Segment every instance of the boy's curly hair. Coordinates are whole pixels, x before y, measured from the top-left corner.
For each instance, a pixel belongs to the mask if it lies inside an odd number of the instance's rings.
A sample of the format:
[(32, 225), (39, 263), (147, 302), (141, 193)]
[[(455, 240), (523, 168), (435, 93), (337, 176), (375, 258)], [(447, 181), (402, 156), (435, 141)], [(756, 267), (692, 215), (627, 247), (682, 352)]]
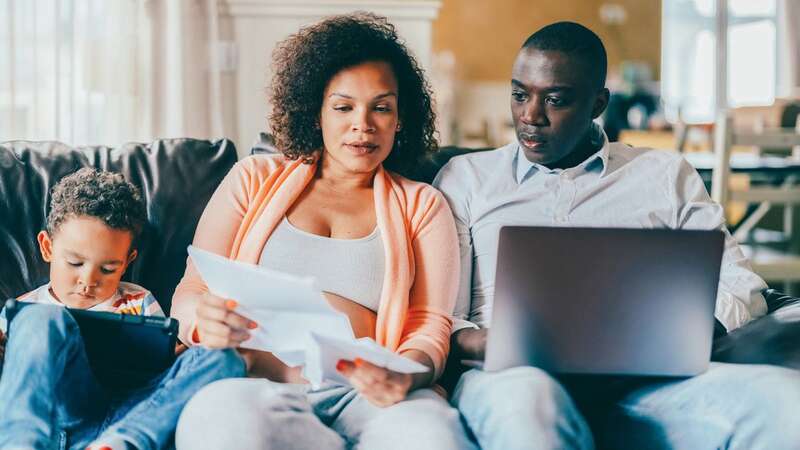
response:
[(63, 222), (70, 218), (85, 216), (97, 218), (113, 229), (129, 231), (135, 241), (141, 232), (147, 219), (146, 210), (139, 190), (125, 179), (121, 174), (97, 170), (92, 168), (83, 168), (63, 178), (52, 188), (50, 209), (47, 219), (47, 230), (52, 238)]
[(273, 106), (270, 122), (276, 146), (289, 159), (302, 158), (306, 163), (313, 161), (315, 152), (323, 147), (322, 133), (319, 124), (324, 91), (332, 77), (342, 70), (365, 62), (380, 61), (390, 64), (398, 83), (398, 111), (401, 128), (396, 134), (393, 149), (383, 165), (387, 169), (405, 175), (422, 154), (436, 149), (435, 120), (430, 88), (420, 67), (398, 36), (394, 26), (384, 17), (364, 12), (347, 15), (333, 16), (307, 27), (278, 44), (273, 54), (273, 68), (275, 72), (268, 90)]

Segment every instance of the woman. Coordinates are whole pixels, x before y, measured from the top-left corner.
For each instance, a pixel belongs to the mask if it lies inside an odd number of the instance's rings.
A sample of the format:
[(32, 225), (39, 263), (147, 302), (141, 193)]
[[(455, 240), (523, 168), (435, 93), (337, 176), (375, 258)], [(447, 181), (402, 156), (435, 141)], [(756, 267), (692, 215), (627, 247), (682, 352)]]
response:
[[(454, 223), (446, 202), (434, 188), (402, 178), (420, 154), (434, 148), (434, 119), (429, 90), (419, 66), (399, 41), (393, 26), (375, 15), (335, 16), (302, 30), (279, 45), (274, 55), (272, 132), (282, 155), (249, 157), (239, 162), (214, 194), (198, 225), (194, 245), (219, 254), (285, 272), (314, 276), (333, 306), (348, 315), (356, 335), (372, 337), (380, 344), (430, 368), (427, 373), (412, 375), (398, 373), (361, 361), (340, 361), (337, 367), (353, 387), (328, 385), (314, 391), (293, 371), (270, 355), (244, 352), (251, 372), (270, 379), (231, 379), (208, 387), (194, 398), (185, 410), (175, 439), (179, 448), (346, 448), (356, 444), (362, 448), (470, 448), (457, 412), (429, 388), (444, 369), (458, 278), (458, 248)], [(211, 296), (190, 261), (173, 299), (173, 315), (183, 323), (182, 340), (215, 348), (236, 347), (249, 337), (249, 330), (261, 326), (233, 312), (235, 301)]]

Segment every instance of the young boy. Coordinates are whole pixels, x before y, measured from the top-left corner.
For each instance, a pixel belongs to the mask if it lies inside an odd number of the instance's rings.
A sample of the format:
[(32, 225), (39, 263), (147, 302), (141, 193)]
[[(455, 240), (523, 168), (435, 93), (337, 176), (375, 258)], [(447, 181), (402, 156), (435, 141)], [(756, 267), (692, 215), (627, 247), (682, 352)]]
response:
[(47, 448), (92, 449), (158, 449), (170, 444), (182, 408), (196, 391), (215, 380), (246, 375), (244, 362), (234, 350), (209, 350), (196, 346), (182, 353), (171, 367), (142, 388), (125, 391), (103, 387), (91, 372), (80, 332), (75, 321), (64, 307), (128, 314), (164, 315), (158, 303), (148, 291), (134, 284), (119, 281), (137, 253), (133, 245), (145, 222), (146, 212), (137, 189), (120, 175), (86, 168), (64, 178), (54, 186), (46, 230), (37, 235), (42, 258), (50, 264), (50, 282), (18, 299), (33, 304), (21, 309), (14, 318), (8, 336), (5, 314), (0, 314), (0, 386), (0, 449)]

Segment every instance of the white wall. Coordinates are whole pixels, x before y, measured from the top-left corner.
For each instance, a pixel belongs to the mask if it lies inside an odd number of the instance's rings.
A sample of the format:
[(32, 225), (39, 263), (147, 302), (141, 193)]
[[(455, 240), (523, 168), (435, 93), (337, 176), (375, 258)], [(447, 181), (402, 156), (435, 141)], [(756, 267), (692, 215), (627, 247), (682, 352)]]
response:
[[(479, 82), (475, 81), (469, 82), (463, 81), (459, 83), (456, 113), (456, 119), (458, 123), (457, 142), (461, 146), (492, 147), (504, 145), (514, 139), (510, 104), (511, 86), (509, 82)], [(478, 133), (482, 137), (477, 137)]]
[(440, 1), (434, 0), (228, 0), (220, 4), (220, 16), (221, 39), (230, 41), (224, 56), (230, 58), (232, 52), (235, 65), (224, 76), (225, 107), (228, 117), (235, 117), (234, 121), (226, 120), (230, 127), (226, 130), (229, 136), (234, 139), (241, 155), (247, 154), (258, 133), (268, 129), (267, 120), (270, 109), (266, 99), (265, 88), (271, 75), (270, 57), (275, 44), (295, 32), (303, 25), (313, 23), (325, 16), (360, 11), (371, 11), (388, 17), (423, 66), (429, 69), (431, 61), (431, 25), (438, 13)]

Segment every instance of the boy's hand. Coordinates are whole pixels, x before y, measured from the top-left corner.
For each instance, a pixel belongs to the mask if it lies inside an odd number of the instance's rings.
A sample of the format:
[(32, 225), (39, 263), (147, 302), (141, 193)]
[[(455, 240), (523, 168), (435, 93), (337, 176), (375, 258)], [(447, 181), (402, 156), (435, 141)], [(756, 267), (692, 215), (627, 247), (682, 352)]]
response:
[(189, 348), (184, 344), (180, 342), (177, 342), (175, 348), (175, 357), (179, 356)]
[(221, 298), (207, 292), (201, 297), (197, 307), (197, 331), (200, 343), (208, 348), (217, 349), (238, 347), (243, 341), (248, 340), (251, 334), (247, 331), (259, 327), (255, 322), (233, 311), (238, 304), (233, 300)]

